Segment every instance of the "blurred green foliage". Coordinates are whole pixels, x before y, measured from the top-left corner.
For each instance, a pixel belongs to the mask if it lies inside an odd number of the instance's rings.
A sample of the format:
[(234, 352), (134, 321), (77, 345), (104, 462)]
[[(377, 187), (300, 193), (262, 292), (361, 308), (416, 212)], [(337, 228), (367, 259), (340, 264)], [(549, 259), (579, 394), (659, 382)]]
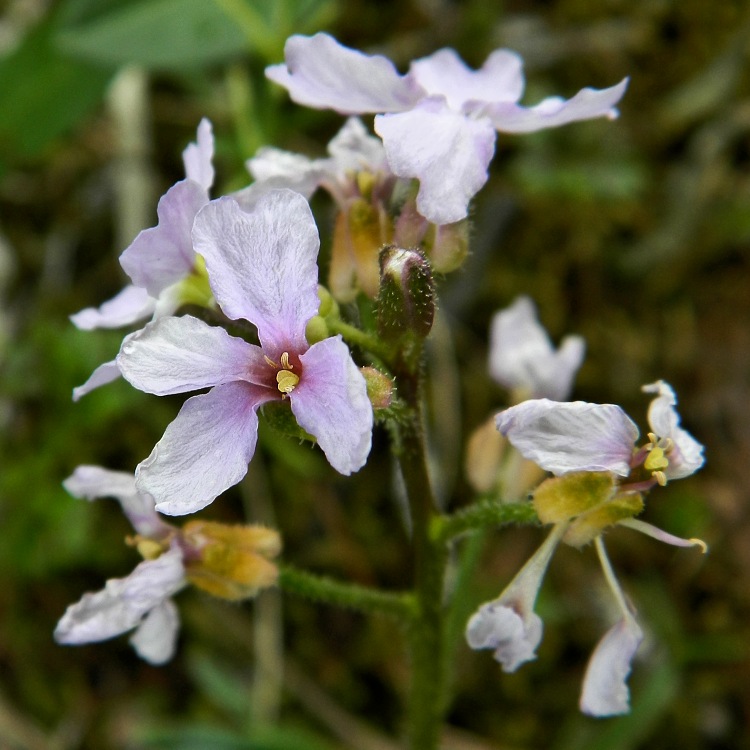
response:
[[(612, 557), (649, 633), (631, 678), (632, 714), (599, 722), (577, 715), (575, 704), (587, 657), (609, 621), (601, 608), (599, 571), (591, 551), (560, 550), (539, 601), (547, 630), (536, 661), (506, 676), (486, 653), (469, 653), (458, 637), (455, 693), (446, 748), (740, 748), (747, 741), (750, 598), (750, 526), (745, 468), (750, 462), (750, 171), (750, 91), (747, 66), (750, 12), (746, 2), (693, 0), (446, 2), (198, 0), (61, 0), (53, 3), (7, 0), (0, 24), (0, 568), (0, 747), (58, 750), (124, 748), (373, 748), (399, 733), (407, 667), (394, 626), (285, 597), (281, 616), (263, 599), (241, 609), (188, 590), (179, 597), (184, 633), (175, 663), (159, 670), (138, 662), (124, 639), (78, 648), (57, 647), (50, 634), (67, 604), (132, 569), (136, 554), (122, 542), (130, 530), (113, 501), (89, 503), (68, 497), (59, 483), (81, 462), (129, 470), (152, 449), (181, 400), (155, 399), (117, 382), (72, 404), (69, 392), (118, 350), (121, 332), (81, 333), (65, 320), (68, 314), (111, 297), (123, 284), (115, 239), (124, 209), (113, 184), (123, 156), (108, 87), (126, 65), (146, 76), (146, 162), (154, 222), (157, 195), (182, 176), (179, 155), (203, 114), (215, 122), (219, 189), (245, 183), (242, 163), (263, 142), (319, 156), (342, 118), (296, 106), (262, 77), (265, 64), (280, 61), (286, 36), (324, 29), (356, 48), (385, 52), (404, 70), (409, 60), (450, 45), (475, 67), (496, 47), (510, 46), (526, 58), (528, 102), (632, 77), (618, 121), (584, 123), (526, 137), (500, 136), (490, 181), (475, 203), (471, 258), (442, 289), (441, 315), (455, 352), (437, 351), (433, 395), (440, 456), (461, 456), (465, 434), (502, 406), (505, 396), (486, 375), (488, 316), (523, 292), (534, 297), (553, 338), (572, 331), (585, 335), (589, 352), (574, 395), (587, 400), (621, 403), (643, 425), (642, 384), (663, 376), (677, 388), (686, 427), (707, 445), (708, 466), (685, 486), (668, 487), (646, 510), (647, 519), (678, 534), (704, 537), (713, 548), (705, 560), (617, 530), (608, 541)], [(264, 434), (247, 483), (212, 506), (208, 515), (221, 520), (257, 518), (279, 525), (289, 562), (358, 582), (398, 589), (408, 584), (408, 542), (400, 511), (391, 501), (390, 463), (380, 434), (367, 467), (351, 481), (337, 477), (311, 448)], [(482, 575), (460, 578), (463, 610), (498, 593), (542, 538), (538, 529), (507, 530), (474, 541)], [(283, 637), (286, 680), (279, 696), (263, 696), (263, 640), (269, 629)], [(457, 475), (440, 487), (447, 503), (456, 508), (470, 496), (464, 480)], [(326, 254), (333, 218), (324, 201), (315, 200)]]

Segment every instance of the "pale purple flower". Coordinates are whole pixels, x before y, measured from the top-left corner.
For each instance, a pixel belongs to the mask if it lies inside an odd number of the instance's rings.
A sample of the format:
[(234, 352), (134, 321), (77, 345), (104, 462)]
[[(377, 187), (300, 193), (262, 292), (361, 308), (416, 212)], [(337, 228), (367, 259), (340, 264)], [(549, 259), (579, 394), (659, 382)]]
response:
[[(346, 210), (351, 198), (361, 195), (357, 180), (358, 173), (366, 172), (376, 177), (379, 183), (386, 183), (389, 187), (395, 180), (388, 167), (382, 142), (368, 133), (360, 119), (351, 116), (328, 144), (328, 157), (311, 159), (303, 155), (271, 147), (263, 147), (245, 163), (255, 182), (232, 196), (244, 209), (251, 208), (259, 196), (270, 189), (289, 188), (309, 199), (318, 187), (325, 189), (334, 199), (341, 210)], [(384, 184), (379, 190), (386, 190)]]
[(536, 658), (535, 651), (542, 638), (543, 628), (542, 620), (533, 610), (539, 589), (551, 558), (565, 530), (565, 525), (555, 526), (546, 540), (497, 599), (481, 605), (468, 621), (465, 633), (468, 645), (473, 649), (493, 649), (495, 658), (506, 672), (513, 672), (522, 664)]
[(124, 341), (117, 362), (125, 378), (142, 391), (163, 395), (211, 387), (208, 392), (188, 399), (148, 458), (139, 465), (136, 473), (138, 489), (155, 497), (157, 510), (174, 515), (195, 512), (243, 477), (255, 449), (258, 425), (257, 408), (268, 401), (287, 399), (300, 426), (315, 438), (333, 467), (342, 474), (350, 474), (362, 467), (370, 450), (373, 416), (363, 377), (340, 336), (325, 339), (310, 346), (305, 337), (306, 323), (318, 312), (317, 275), (318, 233), (308, 204), (302, 196), (289, 190), (274, 190), (260, 198), (251, 214), (244, 211), (228, 196), (211, 202), (196, 217), (193, 235), (196, 250), (205, 258), (210, 285), (219, 307), (228, 318), (249, 320), (257, 327), (260, 347), (189, 316), (161, 318)]
[(643, 389), (659, 394), (649, 407), (650, 442), (636, 452), (634, 445), (639, 436), (638, 428), (619, 406), (608, 404), (593, 404), (585, 402), (557, 402), (546, 399), (533, 399), (509, 408), (497, 415), (496, 422), (498, 428), (522, 454), (546, 470), (558, 475), (576, 471), (610, 471), (625, 478), (638, 466), (645, 466), (659, 482), (688, 476), (703, 466), (702, 446), (686, 431), (679, 427), (679, 418), (674, 408), (676, 399), (670, 386), (662, 380)]
[(581, 711), (589, 716), (602, 717), (629, 713), (629, 691), (626, 681), (630, 673), (632, 660), (643, 638), (643, 633), (633, 616), (625, 615), (603, 636), (590, 657), (585, 676), (579, 706)]
[(286, 40), (285, 64), (269, 66), (266, 76), (288, 89), (293, 101), (307, 106), (333, 109), (344, 114), (376, 113), (375, 130), (382, 137), (391, 171), (399, 177), (421, 180), (417, 204), (420, 213), (436, 225), (456, 222), (467, 216), (468, 203), (487, 180), (489, 163), (494, 153), (495, 132), (523, 133), (596, 117), (616, 117), (614, 106), (624, 94), (628, 79), (606, 90), (583, 89), (568, 101), (553, 96), (528, 109), (518, 104), (524, 89), (521, 57), (507, 50), (495, 50), (479, 70), (470, 70), (452, 49), (445, 49), (411, 63), (408, 74), (401, 76), (391, 62), (381, 55), (369, 56), (341, 45), (327, 34), (320, 33), (310, 37), (295, 35)]
[(507, 308), (496, 313), (491, 322), (489, 368), (492, 378), (505, 387), (527, 398), (546, 398), (560, 402), (570, 394), (574, 377), (581, 365), (585, 354), (585, 343), (582, 337), (573, 335), (566, 336), (556, 351), (547, 333), (538, 320), (534, 303), (529, 297), (520, 296)]
[[(187, 584), (182, 550), (178, 544), (173, 545), (156, 559), (143, 560), (126, 578), (110, 579), (101, 591), (84, 595), (77, 603), (70, 605), (56, 627), (55, 638), (58, 643), (72, 645), (102, 641), (135, 629), (130, 642), (140, 657), (153, 664), (161, 664), (173, 657), (179, 625), (179, 616), (171, 597)], [(167, 545), (173, 529), (158, 517), (151, 497), (138, 491), (132, 474), (107, 470), (96, 466), (79, 466), (63, 484), (72, 496), (90, 499), (111, 496), (116, 498), (138, 535)]]
[[(121, 266), (133, 282), (98, 308), (87, 308), (71, 316), (72, 322), (80, 329), (117, 328), (150, 318), (171, 315), (183, 302), (192, 301), (191, 292), (185, 285), (186, 280), (201, 271), (196, 266), (196, 255), (192, 245), (191, 233), (194, 216), (209, 200), (209, 190), (215, 177), (212, 162), (214, 147), (211, 123), (204, 117), (198, 126), (196, 143), (189, 144), (182, 154), (187, 178), (172, 186), (160, 199), (157, 207), (158, 225), (140, 232), (128, 248), (120, 256)], [(113, 360), (100, 366), (84, 384), (74, 389), (74, 401), (98, 387), (116, 379), (120, 374)]]

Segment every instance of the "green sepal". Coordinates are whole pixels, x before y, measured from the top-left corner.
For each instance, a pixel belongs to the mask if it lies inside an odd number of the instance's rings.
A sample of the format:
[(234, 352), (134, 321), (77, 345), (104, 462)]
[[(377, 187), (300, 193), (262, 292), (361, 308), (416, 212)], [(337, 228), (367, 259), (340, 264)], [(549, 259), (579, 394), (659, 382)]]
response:
[(288, 399), (284, 399), (268, 402), (261, 407), (260, 411), (264, 419), (269, 426), (275, 430), (287, 436), (316, 443), (316, 439), (306, 431), (300, 427), (290, 408), (290, 403)]
[(574, 472), (563, 476), (550, 478), (541, 483), (534, 492), (533, 499), (534, 507), (541, 522), (547, 524), (564, 522), (581, 515), (607, 502), (615, 494), (615, 476), (608, 472)]
[(638, 515), (645, 508), (641, 493), (629, 493), (619, 495), (581, 516), (572, 522), (562, 540), (573, 547), (581, 547), (587, 544), (602, 533), (604, 529), (621, 521)]

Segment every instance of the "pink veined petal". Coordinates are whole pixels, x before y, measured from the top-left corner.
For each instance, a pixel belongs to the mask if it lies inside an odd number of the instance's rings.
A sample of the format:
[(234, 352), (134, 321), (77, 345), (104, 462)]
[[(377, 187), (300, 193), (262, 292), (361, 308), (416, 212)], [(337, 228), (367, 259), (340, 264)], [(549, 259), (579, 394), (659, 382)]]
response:
[(391, 61), (381, 55), (369, 56), (340, 44), (328, 34), (318, 33), (311, 37), (296, 35), (290, 37), (285, 44), (285, 64), (269, 66), (266, 70), (266, 77), (287, 89), (292, 99), (299, 104), (316, 108), (333, 109), (343, 114), (353, 114), (373, 112), (395, 112), (409, 109), (423, 94), (418, 85), (408, 76), (400, 76)]
[(97, 388), (112, 382), (120, 377), (121, 373), (116, 361), (116, 359), (99, 365), (92, 373), (84, 384), (73, 389), (73, 401), (77, 401), (81, 398)]
[(140, 232), (133, 242), (120, 256), (121, 266), (137, 286), (146, 288), (152, 297), (158, 297), (162, 290), (187, 276), (193, 269), (195, 258), (191, 236), (193, 221), (199, 209), (208, 202), (208, 194), (205, 188), (193, 181), (186, 179), (175, 184), (160, 199), (157, 207), (158, 225)]
[(72, 475), (63, 481), (63, 485), (67, 492), (75, 497), (93, 500), (104, 497), (112, 497), (118, 500), (124, 513), (137, 533), (150, 538), (158, 538), (169, 533), (170, 527), (164, 523), (155, 511), (153, 498), (136, 491), (134, 475), (125, 472), (113, 471), (98, 466), (82, 465), (77, 467)]
[(79, 330), (91, 330), (101, 328), (118, 328), (150, 317), (154, 312), (156, 305), (156, 300), (143, 288), (132, 285), (127, 285), (116, 296), (105, 302), (98, 308), (86, 308), (70, 316), (70, 319)]
[(558, 401), (569, 395), (574, 377), (582, 362), (585, 350), (585, 344), (582, 338), (577, 336), (567, 336), (559, 350), (555, 350), (545, 330), (538, 321), (534, 304), (530, 298), (522, 295), (509, 307), (495, 314), (492, 321), (490, 335), (491, 346), (489, 366), (491, 377), (508, 388), (520, 390), (536, 398), (544, 397)]
[(643, 392), (659, 394), (652, 400), (648, 410), (648, 420), (652, 431), (660, 438), (670, 438), (673, 442), (673, 448), (668, 454), (669, 465), (664, 472), (668, 479), (677, 479), (689, 476), (702, 467), (704, 463), (703, 446), (689, 433), (680, 426), (680, 418), (676, 409), (677, 399), (674, 391), (670, 385), (663, 380), (660, 380), (642, 387)]
[(206, 394), (195, 396), (187, 400), (148, 458), (141, 462), (136, 470), (136, 485), (140, 491), (154, 496), (157, 510), (168, 515), (182, 515), (195, 512), (209, 504), (220, 494), (243, 478), (254, 452), (257, 440), (258, 420), (256, 410), (263, 403), (277, 396), (269, 389), (238, 382), (217, 386)]
[(572, 122), (602, 117), (615, 118), (618, 113), (614, 106), (624, 95), (628, 82), (627, 78), (616, 85), (608, 88), (599, 90), (590, 88), (581, 89), (575, 96), (568, 100), (557, 97), (547, 98), (534, 107), (527, 108), (507, 101), (488, 105), (482, 108), (482, 113), (488, 115), (497, 131), (511, 133), (527, 133), (547, 128), (556, 127)]
[(637, 427), (618, 405), (606, 404), (593, 404), (585, 402), (556, 402), (545, 398), (523, 402), (500, 413), (496, 418), (497, 427), (523, 456), (533, 461), (546, 470), (558, 475), (573, 471), (610, 471), (622, 476), (629, 475), (633, 445), (639, 434)]
[(290, 396), (292, 410), (300, 426), (315, 437), (331, 465), (341, 474), (348, 475), (360, 469), (365, 463), (370, 451), (373, 422), (372, 407), (368, 397), (364, 377), (353, 361), (348, 348), (338, 335), (316, 343), (300, 357), (303, 369), (301, 380)]
[(186, 585), (181, 551), (175, 548), (168, 551), (156, 559), (142, 562), (125, 578), (108, 580), (102, 591), (86, 594), (76, 603), (69, 606), (55, 629), (54, 637), (57, 642), (63, 644), (80, 644), (105, 640), (134, 628), (149, 611)]
[(228, 334), (223, 328), (210, 326), (199, 319), (188, 315), (180, 317), (165, 317), (153, 322), (124, 341), (117, 359), (122, 374), (133, 386), (145, 392), (164, 395), (184, 392), (240, 380), (256, 383), (268, 368), (260, 348)]
[(176, 647), (176, 641), (180, 623), (177, 607), (171, 599), (167, 599), (152, 609), (146, 616), (130, 639), (130, 643), (138, 655), (146, 661), (154, 665), (160, 665), (165, 663), (173, 657)]
[(467, 101), (489, 102), (516, 102), (521, 98), (524, 89), (523, 62), (520, 56), (513, 52), (505, 49), (496, 50), (490, 54), (481, 69), (475, 71), (467, 66), (453, 49), (446, 48), (438, 51), (427, 57), (412, 62), (410, 70), (415, 79), (430, 96), (439, 95), (445, 97), (451, 109), (459, 112)]
[(487, 170), (494, 152), (495, 132), (487, 119), (471, 119), (449, 110), (442, 100), (427, 100), (411, 111), (392, 115), (380, 115), (375, 118), (375, 130), (382, 137), (391, 171), (401, 178), (419, 178), (420, 184), (417, 200), (417, 209), (428, 220), (437, 224), (453, 223), (467, 217), (469, 202), (487, 180)]
[(631, 670), (631, 662), (643, 638), (641, 629), (632, 617), (624, 617), (605, 634), (596, 647), (590, 659), (586, 672), (580, 702), (580, 710), (589, 716), (602, 717), (629, 713), (629, 692), (626, 682)]
[(465, 633), (468, 645), (473, 649), (493, 649), (495, 658), (507, 673), (515, 672), (522, 664), (536, 658), (535, 651), (541, 640), (543, 632), (543, 623), (540, 617), (531, 611), (524, 618), (512, 608), (496, 602), (489, 602), (480, 606), (468, 621)]
[(214, 141), (211, 121), (204, 117), (200, 122), (197, 131), (197, 138), (195, 143), (190, 143), (183, 151), (183, 161), (187, 178), (195, 182), (208, 192), (213, 184), (215, 173), (212, 163), (214, 151)]
[(243, 318), (255, 324), (265, 353), (276, 361), (283, 351), (303, 351), (307, 348), (305, 325), (318, 310), (317, 281), (318, 277), (317, 258), (319, 246), (318, 232), (307, 201), (301, 195), (289, 190), (273, 190), (259, 199), (252, 213), (245, 213), (233, 199), (226, 197), (210, 202), (196, 217), (193, 233), (196, 250), (205, 258), (210, 284), (217, 302), (225, 314), (232, 319)]

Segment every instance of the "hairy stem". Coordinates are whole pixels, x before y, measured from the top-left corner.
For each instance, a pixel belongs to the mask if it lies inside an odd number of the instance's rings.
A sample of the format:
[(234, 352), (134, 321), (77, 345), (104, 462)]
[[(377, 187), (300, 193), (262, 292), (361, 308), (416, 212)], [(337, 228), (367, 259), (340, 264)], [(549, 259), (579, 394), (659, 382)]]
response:
[(286, 564), (279, 567), (279, 586), (285, 591), (301, 595), (316, 601), (356, 610), (365, 613), (387, 615), (406, 622), (412, 617), (414, 609), (413, 599), (410, 594), (381, 591), (356, 584), (340, 582), (327, 577), (307, 572)]

